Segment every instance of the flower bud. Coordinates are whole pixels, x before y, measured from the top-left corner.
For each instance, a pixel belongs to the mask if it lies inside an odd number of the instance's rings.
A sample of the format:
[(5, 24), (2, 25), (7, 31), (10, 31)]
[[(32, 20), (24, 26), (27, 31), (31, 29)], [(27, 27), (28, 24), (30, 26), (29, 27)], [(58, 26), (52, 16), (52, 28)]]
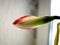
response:
[(55, 19), (60, 19), (60, 17), (58, 16), (47, 16), (41, 17), (33, 16), (27, 15), (29, 16), (24, 16), (16, 19), (13, 23), (13, 25), (17, 26), (18, 28), (27, 29), (33, 29), (38, 27), (43, 24), (47, 23)]

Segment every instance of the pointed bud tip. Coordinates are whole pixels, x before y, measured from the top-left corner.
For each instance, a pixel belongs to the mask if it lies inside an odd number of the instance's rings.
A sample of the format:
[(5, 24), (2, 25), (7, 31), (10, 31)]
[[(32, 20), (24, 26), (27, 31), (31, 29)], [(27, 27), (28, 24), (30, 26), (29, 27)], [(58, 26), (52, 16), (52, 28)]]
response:
[(25, 15), (27, 16), (23, 16), (21, 17), (16, 19), (13, 23), (14, 25), (17, 24), (23, 20), (21, 19), (23, 19), (30, 16), (31, 15)]

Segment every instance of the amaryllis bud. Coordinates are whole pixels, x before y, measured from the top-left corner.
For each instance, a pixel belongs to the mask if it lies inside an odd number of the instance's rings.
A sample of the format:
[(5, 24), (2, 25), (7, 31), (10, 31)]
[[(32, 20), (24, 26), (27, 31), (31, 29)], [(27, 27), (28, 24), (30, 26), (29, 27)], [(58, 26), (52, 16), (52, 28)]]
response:
[(32, 29), (33, 27), (32, 26), (34, 25), (31, 25), (32, 21), (33, 21), (39, 17), (33, 16), (27, 15), (29, 16), (24, 16), (16, 19), (13, 23), (13, 25), (17, 26), (18, 28), (27, 29)]
[(58, 16), (47, 16), (41, 17), (33, 16), (27, 15), (29, 16), (24, 16), (16, 19), (13, 23), (13, 25), (17, 26), (18, 28), (27, 29), (31, 29), (36, 28), (43, 24), (47, 23), (55, 19), (60, 19), (60, 17)]

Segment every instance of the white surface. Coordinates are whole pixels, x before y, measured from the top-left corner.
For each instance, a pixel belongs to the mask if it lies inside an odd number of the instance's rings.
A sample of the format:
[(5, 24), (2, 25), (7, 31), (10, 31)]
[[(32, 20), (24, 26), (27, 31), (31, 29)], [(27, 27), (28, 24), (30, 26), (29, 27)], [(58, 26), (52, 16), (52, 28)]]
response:
[[(12, 25), (13, 20), (17, 18), (18, 17), (25, 15), (25, 14), (29, 14), (28, 8), (29, 9), (32, 7), (28, 7), (27, 0), (0, 0), (0, 45), (34, 45), (34, 36), (33, 31), (24, 30), (20, 29), (17, 28)], [(37, 34), (36, 45), (47, 45), (48, 41), (48, 31), (49, 25), (47, 24), (43, 26), (42, 25), (39, 29), (38, 27)], [(50, 0), (40, 0), (39, 3), (40, 1), (39, 6), (39, 16), (42, 16), (49, 15), (50, 11)]]

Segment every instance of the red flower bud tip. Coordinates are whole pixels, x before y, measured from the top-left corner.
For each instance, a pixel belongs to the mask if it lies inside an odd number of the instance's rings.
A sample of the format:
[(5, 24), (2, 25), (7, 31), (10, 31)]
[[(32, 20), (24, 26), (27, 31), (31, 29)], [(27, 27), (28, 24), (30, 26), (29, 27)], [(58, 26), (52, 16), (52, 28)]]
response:
[(29, 15), (25, 16), (24, 16), (17, 19), (13, 22), (14, 25), (22, 21), (24, 18), (29, 17)]

